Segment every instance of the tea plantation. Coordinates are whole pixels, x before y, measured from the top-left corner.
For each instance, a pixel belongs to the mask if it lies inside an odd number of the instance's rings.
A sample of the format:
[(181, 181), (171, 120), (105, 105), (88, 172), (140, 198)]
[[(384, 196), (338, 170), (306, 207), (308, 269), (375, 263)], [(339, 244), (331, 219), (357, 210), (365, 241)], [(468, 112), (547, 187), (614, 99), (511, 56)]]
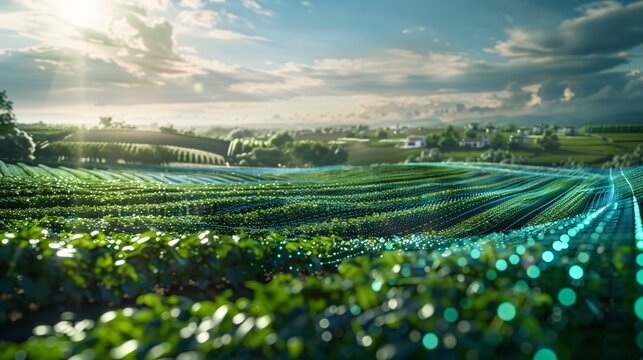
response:
[(421, 164), (301, 169), (140, 170), (96, 170), (0, 163), (0, 358), (148, 359), (255, 358), (380, 358), (496, 359), (639, 358), (643, 344), (643, 227), (640, 210), (643, 193), (643, 167), (605, 170), (571, 170), (509, 165)]

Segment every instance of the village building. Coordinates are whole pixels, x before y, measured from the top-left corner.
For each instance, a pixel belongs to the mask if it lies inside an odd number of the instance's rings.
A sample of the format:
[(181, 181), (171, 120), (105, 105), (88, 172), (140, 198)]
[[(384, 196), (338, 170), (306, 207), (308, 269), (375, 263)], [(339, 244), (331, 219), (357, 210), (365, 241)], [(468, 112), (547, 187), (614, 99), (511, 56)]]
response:
[(516, 146), (521, 147), (527, 147), (529, 143), (529, 138), (525, 136), (511, 136), (509, 140), (509, 143)]
[(427, 146), (426, 139), (424, 136), (414, 135), (407, 137), (404, 141), (399, 147), (403, 149), (411, 149), (424, 148)]
[(459, 140), (459, 146), (462, 148), (483, 148), (489, 145), (489, 143), (488, 138), (484, 137), (480, 138), (466, 139)]

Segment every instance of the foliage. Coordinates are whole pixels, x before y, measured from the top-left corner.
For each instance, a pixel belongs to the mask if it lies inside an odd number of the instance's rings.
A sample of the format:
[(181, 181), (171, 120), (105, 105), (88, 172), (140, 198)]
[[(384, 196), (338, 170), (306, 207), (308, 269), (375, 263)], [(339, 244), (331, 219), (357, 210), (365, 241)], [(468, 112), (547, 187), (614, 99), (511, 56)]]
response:
[(560, 146), (560, 142), (557, 135), (554, 134), (552, 130), (548, 129), (547, 129), (541, 137), (536, 140), (536, 141), (539, 146), (545, 150), (554, 150), (559, 148)]
[(386, 139), (388, 136), (388, 132), (384, 129), (378, 129), (375, 134), (375, 137), (378, 139)]
[(302, 141), (294, 144), (291, 151), (294, 158), (306, 166), (320, 166), (344, 163), (347, 159), (348, 154), (339, 145), (327, 145), (320, 142)]
[(497, 149), (504, 148), (507, 146), (507, 142), (505, 138), (500, 134), (495, 134), (491, 136), (489, 140), (489, 144), (492, 149)]
[(241, 139), (246, 138), (253, 137), (255, 132), (251, 129), (247, 129), (237, 128), (232, 130), (231, 130), (226, 137), (229, 140)]
[(599, 125), (589, 125), (584, 128), (586, 133), (638, 133), (643, 132), (643, 125), (639, 124), (603, 124)]
[(444, 160), (444, 156), (439, 148), (432, 148), (428, 151), (422, 150), (419, 156), (409, 156), (406, 161), (407, 163), (420, 162), (438, 162)]
[(9, 159), (34, 159), (34, 154), (36, 146), (29, 134), (22, 130), (15, 128), (0, 136), (0, 158)]
[(295, 140), (293, 138), (290, 134), (286, 132), (282, 132), (275, 134), (268, 140), (269, 144), (275, 147), (280, 148)]
[(13, 103), (8, 98), (6, 91), (0, 91), (0, 135), (4, 135), (8, 133), (15, 128), (16, 118), (13, 112)]
[(509, 150), (503, 149), (491, 149), (482, 153), (475, 161), (485, 162), (507, 164), (514, 164), (523, 163), (525, 160), (522, 156), (517, 156)]
[[(637, 272), (643, 262), (640, 252), (643, 230), (636, 198), (643, 195), (643, 167), (604, 171), (552, 169), (510, 165), (418, 164), (302, 170), (236, 169), (232, 172), (199, 174), (167, 173), (178, 181), (174, 184), (161, 183), (154, 173), (97, 172), (0, 163), (0, 322), (13, 332), (32, 324), (34, 333), (15, 342), (0, 341), (0, 358), (109, 358), (132, 359), (163, 358), (540, 358), (587, 358), (606, 353), (624, 359), (637, 345), (643, 313)], [(100, 316), (89, 318), (68, 311), (91, 306), (103, 308)], [(604, 339), (605, 329), (629, 331), (627, 335)], [(206, 179), (226, 176), (220, 185), (203, 184)], [(40, 320), (42, 314), (60, 314), (60, 321)]]
[(610, 168), (614, 167), (614, 168), (634, 166), (643, 164), (643, 150), (641, 146), (642, 145), (638, 145), (636, 149), (631, 153), (618, 156), (618, 155), (614, 156), (612, 160), (603, 164), (603, 168)]
[(173, 162), (208, 164), (223, 164), (223, 159), (220, 155), (197, 150), (170, 146), (139, 144), (121, 143), (80, 142), (60, 141), (47, 144), (39, 148), (36, 154), (37, 158), (58, 161), (90, 162), (95, 163), (114, 163), (119, 162), (147, 164), (167, 164)]

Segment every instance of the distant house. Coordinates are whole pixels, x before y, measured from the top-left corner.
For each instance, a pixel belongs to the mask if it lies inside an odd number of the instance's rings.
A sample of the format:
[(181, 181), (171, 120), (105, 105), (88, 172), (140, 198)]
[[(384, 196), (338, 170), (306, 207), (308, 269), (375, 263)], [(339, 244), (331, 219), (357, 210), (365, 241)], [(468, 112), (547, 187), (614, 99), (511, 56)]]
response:
[(466, 130), (470, 130), (477, 131), (479, 130), (479, 124), (475, 122), (474, 122), (467, 124), (465, 127)]
[(578, 135), (578, 130), (576, 127), (572, 126), (567, 126), (562, 128), (562, 133), (563, 131), (564, 135), (571, 136)]
[(470, 139), (463, 139), (459, 141), (459, 146), (462, 148), (483, 148), (489, 145), (489, 143), (488, 138), (484, 137), (480, 138)]
[(534, 126), (531, 131), (532, 134), (535, 135), (542, 135), (544, 131), (543, 127), (539, 126)]
[(491, 126), (490, 126), (486, 128), (486, 133), (490, 134), (494, 134), (499, 133), (499, 129), (495, 127)]
[(526, 128), (520, 128), (517, 130), (517, 134), (520, 136), (526, 136), (530, 135), (530, 130)]
[(408, 137), (404, 140), (403, 144), (398, 147), (405, 149), (410, 149), (423, 148), (427, 146), (426, 139), (424, 136), (414, 135)]
[(511, 136), (509, 140), (509, 143), (518, 147), (527, 147), (529, 143), (529, 138), (525, 136)]

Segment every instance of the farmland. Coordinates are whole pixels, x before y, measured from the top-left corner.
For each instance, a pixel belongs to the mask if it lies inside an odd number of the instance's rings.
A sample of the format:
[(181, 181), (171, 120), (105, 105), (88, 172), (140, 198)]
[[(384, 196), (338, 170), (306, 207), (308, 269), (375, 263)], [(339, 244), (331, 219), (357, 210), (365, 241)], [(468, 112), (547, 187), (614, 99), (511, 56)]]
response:
[(27, 355), (31, 358), (71, 357), (128, 358), (208, 357), (245, 358), (267, 357), (316, 358), (323, 346), (326, 357), (544, 358), (609, 356), (633, 359), (642, 345), (643, 291), (641, 278), (643, 229), (639, 207), (643, 189), (643, 168), (600, 170), (573, 170), (510, 165), (406, 164), (358, 167), (340, 166), (309, 169), (231, 168), (174, 171), (113, 169), (96, 170), (0, 162), (0, 259), (2, 295), (0, 302), (0, 358)]
[(171, 134), (149, 131), (106, 130), (91, 130), (87, 131), (80, 131), (72, 133), (65, 140), (70, 141), (91, 142), (126, 143), (141, 144), (164, 145), (195, 149), (221, 155), (226, 155), (228, 148), (228, 142), (209, 138)]

